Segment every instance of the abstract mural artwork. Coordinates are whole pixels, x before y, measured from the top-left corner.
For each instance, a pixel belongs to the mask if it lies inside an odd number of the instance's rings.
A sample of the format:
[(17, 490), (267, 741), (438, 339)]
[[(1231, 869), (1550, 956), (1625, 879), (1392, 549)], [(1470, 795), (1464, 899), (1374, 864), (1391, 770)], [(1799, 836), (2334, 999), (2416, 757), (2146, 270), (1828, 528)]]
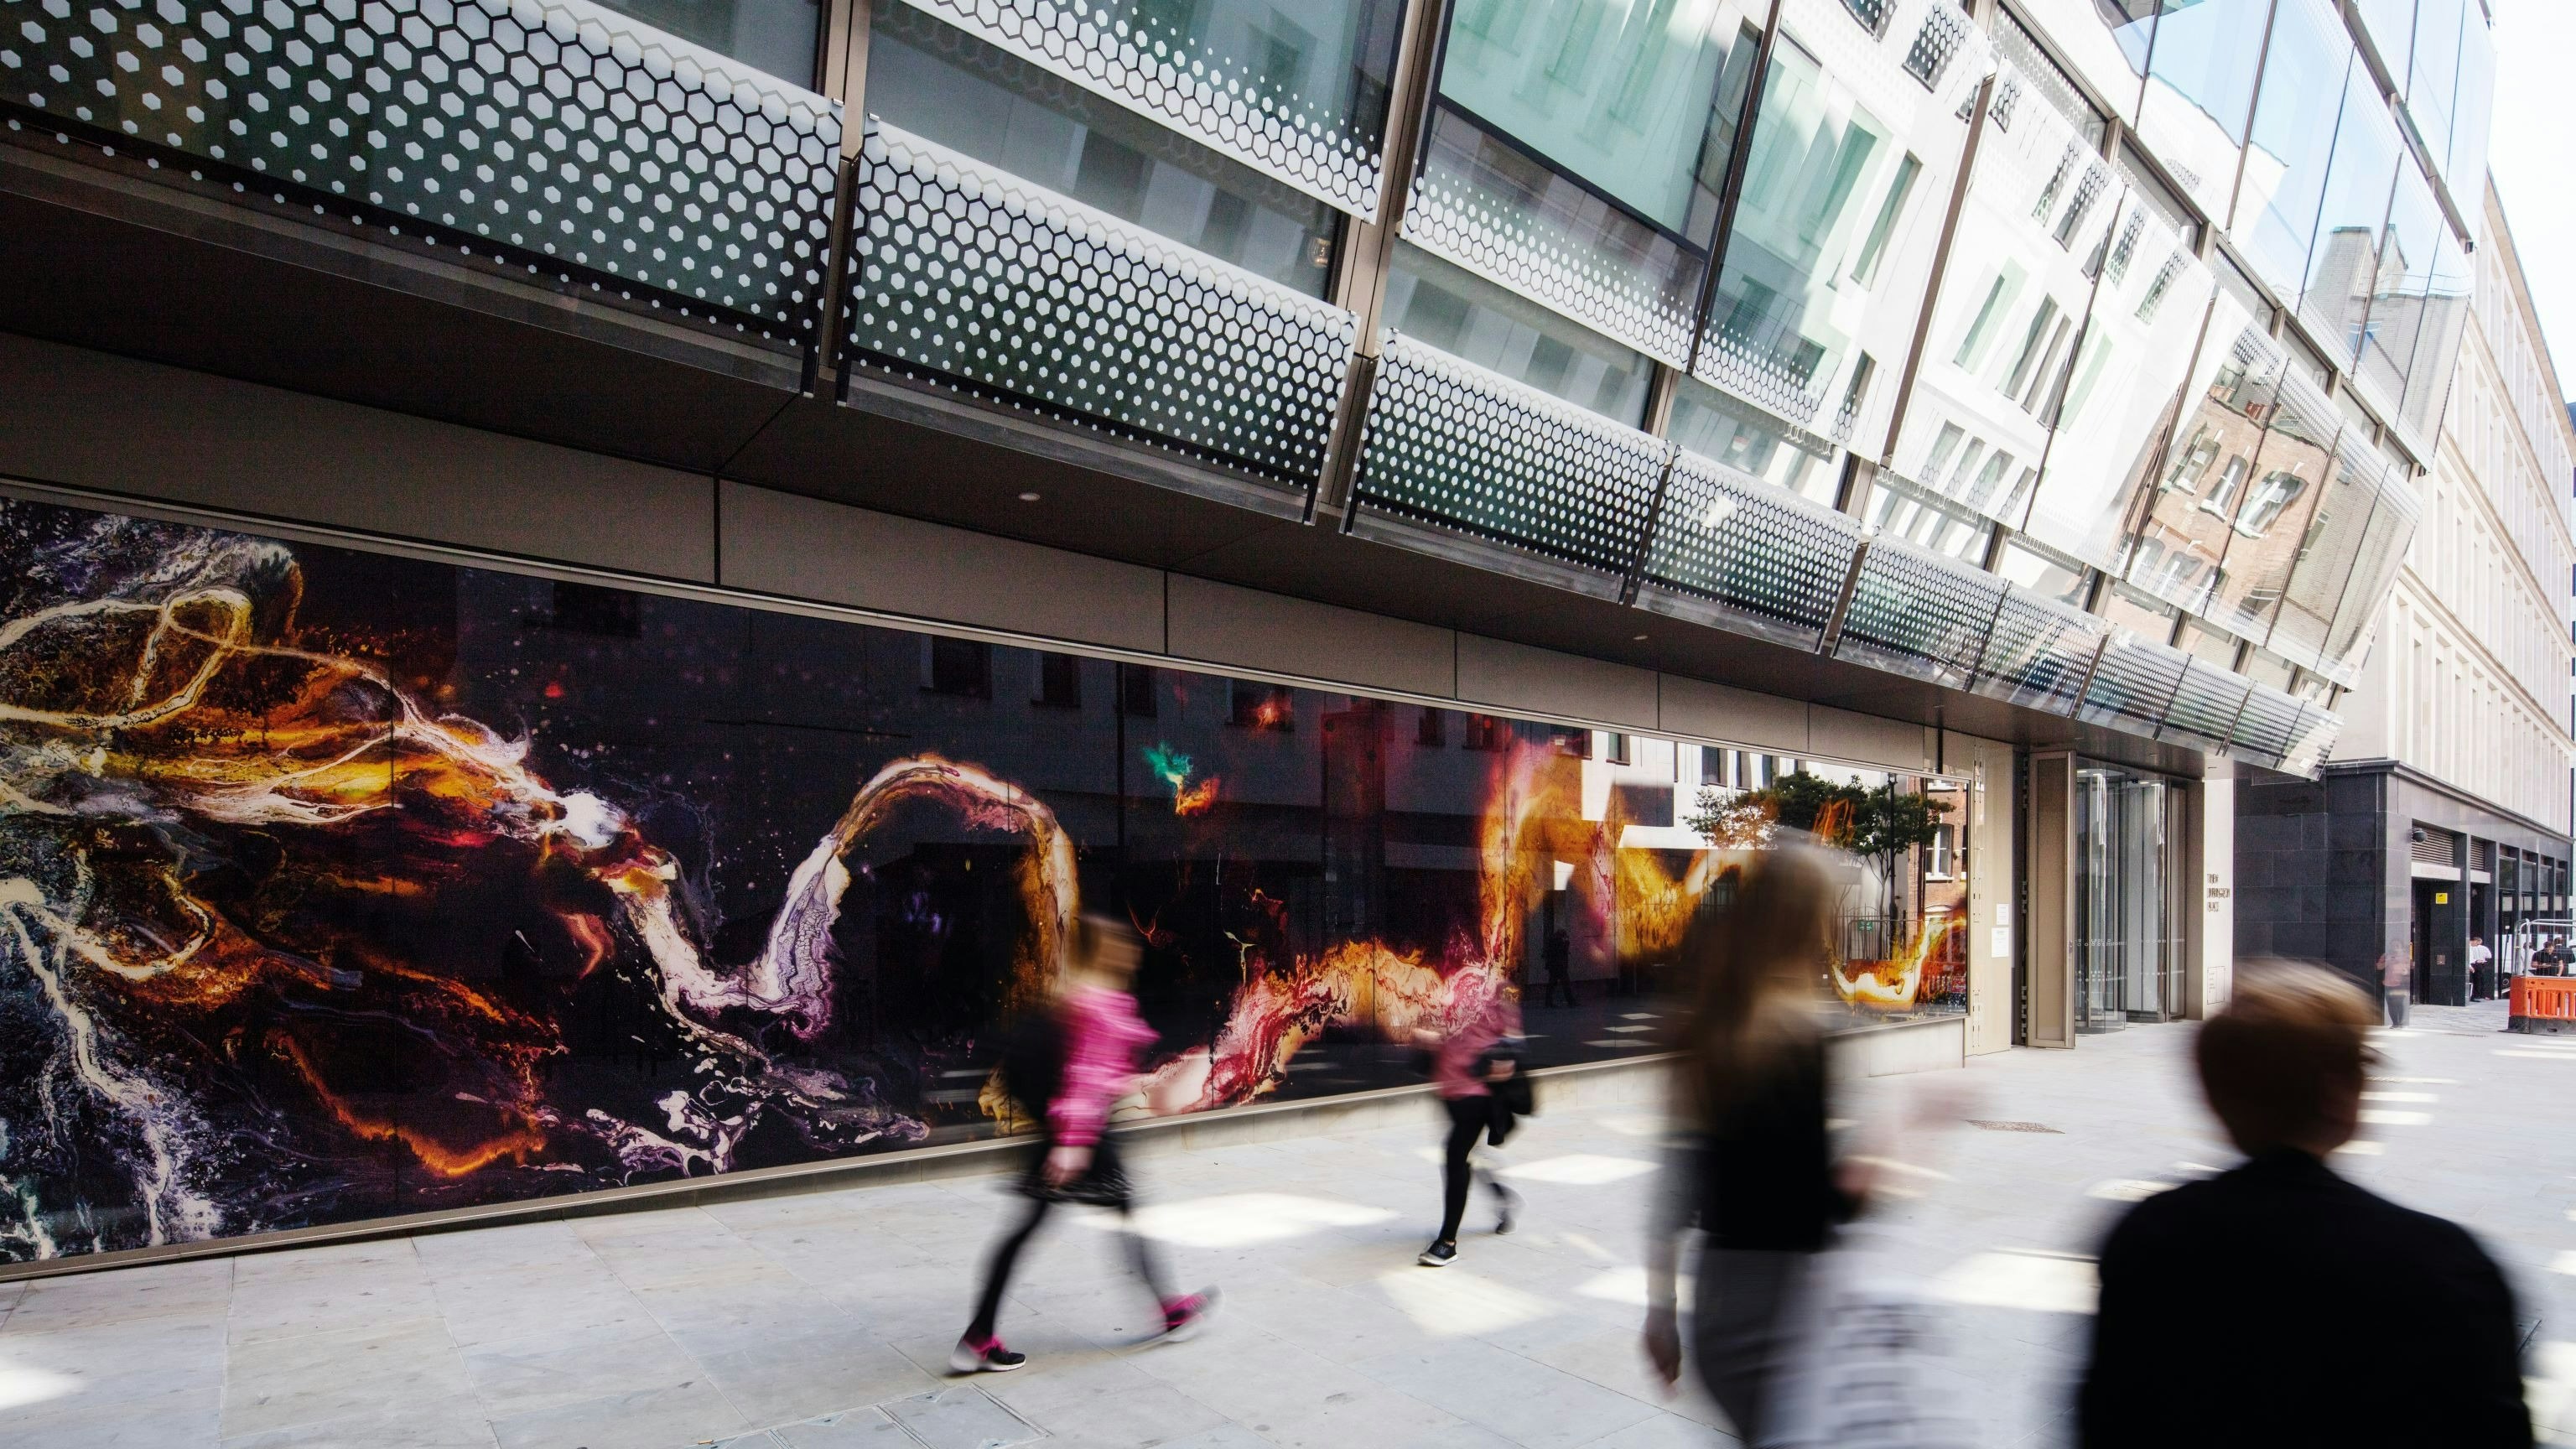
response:
[[(1407, 1081), (1403, 1044), (1518, 981), (1558, 930), (1596, 981), (1669, 953), (1708, 888), (1713, 852), (1674, 820), (1678, 758), (1663, 744), (1664, 794), (1612, 782), (1587, 733), (1335, 694), (21, 501), (0, 504), (0, 1262), (69, 1255), (508, 1201), (965, 1139), (1002, 1130), (991, 1073), (1010, 1013), (1043, 995), (1070, 915), (1097, 908), (1132, 918), (1149, 944), (1139, 995), (1162, 1042), (1148, 1062), (1151, 1110), (1184, 1111)], [(1606, 999), (1548, 1025), (1543, 1060), (1603, 1058), (1649, 1045)]]

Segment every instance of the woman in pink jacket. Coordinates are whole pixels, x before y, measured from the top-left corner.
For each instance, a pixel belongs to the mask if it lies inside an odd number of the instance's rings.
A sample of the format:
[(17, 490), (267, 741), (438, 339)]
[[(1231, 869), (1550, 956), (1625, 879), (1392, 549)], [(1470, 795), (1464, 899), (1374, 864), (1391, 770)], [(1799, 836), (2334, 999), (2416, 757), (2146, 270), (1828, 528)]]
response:
[[(1457, 1258), (1457, 1241), (1475, 1175), (1470, 1153), (1495, 1120), (1491, 1083), (1503, 1081), (1515, 1072), (1524, 1030), (1513, 988), (1497, 981), (1484, 1000), (1469, 1007), (1446, 1037), (1425, 1042), (1433, 1048), (1432, 1081), (1447, 1123), (1443, 1162), (1444, 1214), (1438, 1236), (1417, 1258), (1422, 1266), (1446, 1267)], [(1485, 1180), (1497, 1200), (1497, 1234), (1511, 1232), (1519, 1198), (1489, 1173)]]
[(1075, 922), (1067, 984), (1053, 1004), (1057, 1069), (1044, 1116), (1041, 1150), (1019, 1189), (1029, 1202), (1025, 1216), (1002, 1240), (992, 1256), (973, 1320), (951, 1354), (950, 1367), (957, 1373), (1009, 1371), (1026, 1363), (1026, 1355), (1008, 1349), (994, 1332), (1000, 1304), (1020, 1252), (1057, 1202), (1073, 1202), (1110, 1207), (1119, 1213), (1133, 1266), (1155, 1298), (1163, 1319), (1157, 1337), (1179, 1339), (1197, 1329), (1212, 1306), (1213, 1290), (1179, 1296), (1168, 1291), (1159, 1259), (1132, 1223), (1133, 1194), (1107, 1126), (1113, 1103), (1134, 1089), (1139, 1056), (1156, 1038), (1137, 1012), (1130, 986), (1141, 959), (1141, 945), (1131, 928), (1102, 916), (1084, 915)]

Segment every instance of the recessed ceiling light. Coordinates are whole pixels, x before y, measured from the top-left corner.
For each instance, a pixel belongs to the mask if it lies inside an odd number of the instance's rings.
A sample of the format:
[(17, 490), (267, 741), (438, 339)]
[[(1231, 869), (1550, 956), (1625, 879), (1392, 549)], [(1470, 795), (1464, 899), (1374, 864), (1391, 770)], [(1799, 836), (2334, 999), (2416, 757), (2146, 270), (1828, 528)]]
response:
[(1035, 491), (1025, 491), (1018, 494), (1019, 501), (1026, 502), (1036, 502), (1041, 500), (1042, 495)]

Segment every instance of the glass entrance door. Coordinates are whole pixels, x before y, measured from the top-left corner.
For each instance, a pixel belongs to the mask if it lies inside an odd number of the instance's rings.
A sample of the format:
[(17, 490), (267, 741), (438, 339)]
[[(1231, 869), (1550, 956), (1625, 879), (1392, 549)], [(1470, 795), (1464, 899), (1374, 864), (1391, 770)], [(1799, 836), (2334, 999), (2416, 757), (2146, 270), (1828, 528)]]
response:
[(2177, 836), (2172, 826), (2173, 787), (2165, 780), (2087, 761), (2076, 774), (2077, 933), (2076, 938), (2077, 1030), (2084, 1032), (2116, 1031), (2133, 1019), (2160, 1020), (2180, 1013), (2181, 954), (2171, 906)]

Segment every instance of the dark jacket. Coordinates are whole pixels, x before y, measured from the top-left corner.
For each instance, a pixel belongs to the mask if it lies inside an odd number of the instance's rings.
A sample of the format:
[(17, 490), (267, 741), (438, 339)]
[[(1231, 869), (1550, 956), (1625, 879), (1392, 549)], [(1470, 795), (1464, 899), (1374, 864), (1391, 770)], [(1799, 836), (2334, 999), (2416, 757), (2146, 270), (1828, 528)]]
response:
[(1770, 1072), (1751, 1084), (1744, 1098), (1721, 1113), (1699, 1141), (1697, 1215), (1712, 1248), (1815, 1251), (1829, 1245), (1834, 1226), (1851, 1218), (1854, 1206), (1835, 1183), (1827, 1126), (1827, 1071), (1823, 1039), (1812, 1036), (1785, 1050)]
[(2139, 1203), (2113, 1230), (2100, 1255), (2101, 1295), (2090, 1364), (2079, 1396), (2084, 1449), (2331, 1446), (2335, 1449), (2481, 1449), (2532, 1444), (2518, 1364), (2513, 1298), (2498, 1268), (2465, 1230), (2445, 1220), (2398, 1206), (2340, 1178), (2314, 1156), (2287, 1149)]

